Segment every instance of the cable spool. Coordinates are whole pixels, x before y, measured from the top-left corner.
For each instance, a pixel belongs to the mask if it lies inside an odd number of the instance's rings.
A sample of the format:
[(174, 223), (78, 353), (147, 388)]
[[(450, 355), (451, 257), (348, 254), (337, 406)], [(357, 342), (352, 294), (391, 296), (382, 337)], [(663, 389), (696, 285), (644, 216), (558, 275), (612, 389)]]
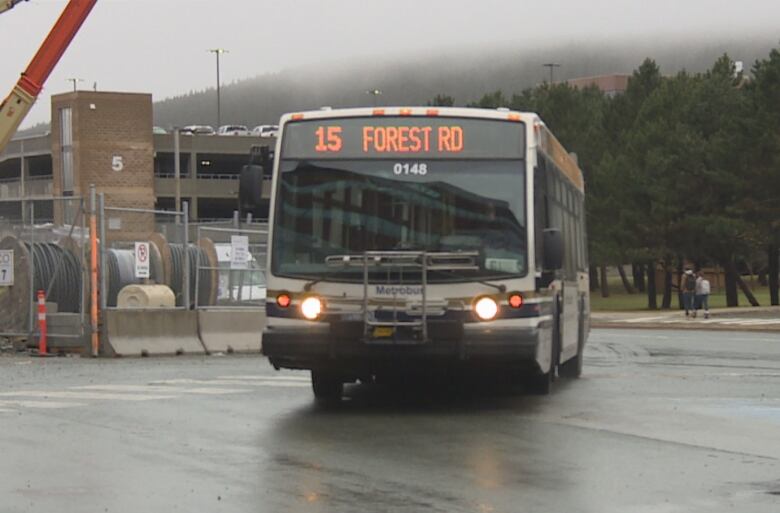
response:
[(31, 245), (26, 244), (33, 254), (34, 268), (35, 268), (33, 290), (42, 290), (47, 291), (47, 301), (58, 304), (58, 312), (76, 313), (80, 311), (82, 279), (81, 267), (78, 257), (71, 252), (53, 243), (35, 243)]
[[(201, 268), (200, 275), (197, 280), (199, 285), (198, 298), (199, 306), (208, 306), (216, 303), (218, 280), (218, 274), (216, 270), (218, 263), (216, 249), (212, 241), (207, 238), (201, 238), (196, 245), (190, 244), (187, 254), (191, 271), (190, 278), (190, 306), (194, 305), (195, 295), (195, 272), (198, 266)], [(184, 252), (182, 244), (170, 244), (162, 234), (156, 233), (150, 236), (151, 245), (159, 256), (159, 265), (161, 278), (158, 282), (169, 286), (176, 296), (176, 306), (183, 306), (184, 266)]]
[[(179, 244), (168, 244), (170, 255), (170, 278), (169, 285), (176, 295), (177, 301), (177, 306), (182, 306), (186, 303), (183, 299), (184, 285), (185, 258), (187, 258), (190, 270), (189, 289), (190, 297), (186, 304), (191, 307), (195, 303), (196, 291), (196, 281), (198, 289), (197, 293), (199, 306), (205, 306), (214, 304), (216, 297), (217, 270), (208, 268), (216, 268), (216, 251), (210, 239), (201, 239), (197, 245), (190, 244), (185, 252), (183, 245)], [(200, 276), (196, 278), (196, 271), (200, 267)]]
[[(106, 253), (107, 293), (107, 305), (111, 307), (117, 306), (117, 300), (120, 290), (129, 285), (135, 285), (144, 283), (145, 279), (135, 277), (135, 251), (126, 249), (108, 249)], [(165, 284), (160, 255), (160, 251), (154, 243), (150, 243), (150, 274), (149, 281), (155, 284)]]
[(0, 241), (0, 249), (9, 249), (14, 251), (14, 285), (0, 289), (0, 327), (0, 331), (19, 333), (25, 333), (29, 328), (30, 303), (34, 300), (30, 295), (30, 280), (32, 279), (33, 292), (43, 290), (48, 292), (47, 301), (56, 303), (59, 312), (76, 313), (80, 311), (82, 288), (82, 273), (80, 261), (74, 252), (51, 242), (28, 243), (13, 236), (9, 236)]
[(200, 281), (201, 285), (207, 281), (209, 282), (207, 295), (202, 288), (199, 294), (199, 302), (200, 306), (209, 305), (215, 305), (217, 301), (218, 285), (219, 281), (218, 258), (214, 242), (208, 238), (201, 238), (198, 242), (198, 247), (200, 247), (205, 254), (207, 261), (206, 267), (211, 269), (201, 271)]
[(32, 301), (30, 294), (31, 259), (26, 245), (14, 236), (7, 236), (0, 241), (0, 249), (7, 250), (13, 250), (14, 260), (14, 285), (0, 288), (0, 331), (10, 333), (26, 333), (29, 328), (30, 305)]

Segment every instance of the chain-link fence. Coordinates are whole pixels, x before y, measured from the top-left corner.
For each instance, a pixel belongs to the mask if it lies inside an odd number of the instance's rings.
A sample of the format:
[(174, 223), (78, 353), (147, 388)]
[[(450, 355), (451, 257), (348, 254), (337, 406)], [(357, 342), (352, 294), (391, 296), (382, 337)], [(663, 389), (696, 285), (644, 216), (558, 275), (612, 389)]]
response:
[[(245, 307), (257, 307), (265, 304), (266, 290), (266, 268), (267, 223), (247, 223), (243, 229), (227, 224), (223, 226), (205, 225), (197, 226), (198, 245), (209, 248), (209, 258), (197, 261), (196, 285), (197, 303), (199, 308), (210, 307), (228, 308)], [(209, 301), (203, 301), (203, 297), (209, 297)]]
[(46, 307), (46, 318), (48, 337), (62, 341), (57, 346), (81, 345), (88, 331), (88, 257), (89, 235), (86, 225), (85, 203), (81, 197), (56, 197), (43, 199), (17, 199), (0, 201), (0, 313), (0, 336), (26, 342), (33, 346), (39, 334), (40, 318), (36, 313), (38, 300), (41, 294)]
[[(103, 309), (128, 308), (190, 308), (194, 302), (194, 274), (191, 270), (195, 251), (190, 243), (186, 201), (182, 212), (112, 206), (108, 206), (104, 195), (100, 194), (98, 200), (99, 235), (101, 242), (101, 305)], [(131, 287), (137, 285), (157, 287)]]

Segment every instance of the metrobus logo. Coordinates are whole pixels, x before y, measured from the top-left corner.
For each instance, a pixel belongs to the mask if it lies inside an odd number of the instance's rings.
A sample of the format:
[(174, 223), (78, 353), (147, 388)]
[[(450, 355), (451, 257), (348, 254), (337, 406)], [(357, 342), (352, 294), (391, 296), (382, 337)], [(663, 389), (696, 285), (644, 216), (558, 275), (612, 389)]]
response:
[(376, 285), (375, 288), (376, 295), (385, 296), (422, 296), (422, 286), (394, 286)]

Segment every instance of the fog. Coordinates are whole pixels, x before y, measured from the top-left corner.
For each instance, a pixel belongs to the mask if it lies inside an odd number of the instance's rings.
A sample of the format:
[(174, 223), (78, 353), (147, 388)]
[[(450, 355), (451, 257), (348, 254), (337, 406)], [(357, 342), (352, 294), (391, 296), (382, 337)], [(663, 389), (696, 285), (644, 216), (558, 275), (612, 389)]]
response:
[[(437, 54), (458, 62), (461, 55), (477, 63), (496, 52), (524, 59), (523, 66), (539, 72), (524, 72), (526, 81), (540, 81), (545, 77), (542, 62), (562, 62), (561, 74), (588, 71), (567, 60), (573, 48), (600, 58), (603, 65), (597, 71), (630, 71), (623, 61), (610, 67), (609, 59), (627, 46), (631, 57), (662, 47), (679, 46), (674, 50), (682, 56), (727, 42), (739, 46), (751, 41), (762, 47), (774, 43), (780, 3), (763, 0), (744, 0), (738, 3), (707, 0), (657, 0), (653, 2), (634, 0), (551, 0), (547, 1), (489, 0), (468, 3), (455, 0), (372, 0), (368, 2), (355, 0), (270, 2), (250, 0), (101, 0), (56, 69), (24, 126), (49, 120), (49, 95), (70, 90), (69, 78), (80, 78), (79, 88), (152, 92), (156, 101), (215, 85), (215, 60), (208, 48), (223, 47), (230, 51), (222, 59), (222, 82), (228, 84), (252, 76), (315, 67), (356, 72), (349, 62), (389, 62), (391, 67), (408, 62), (435, 63)], [(0, 16), (0, 41), (6, 50), (0, 72), (0, 95), (7, 94), (67, 2), (31, 0)]]

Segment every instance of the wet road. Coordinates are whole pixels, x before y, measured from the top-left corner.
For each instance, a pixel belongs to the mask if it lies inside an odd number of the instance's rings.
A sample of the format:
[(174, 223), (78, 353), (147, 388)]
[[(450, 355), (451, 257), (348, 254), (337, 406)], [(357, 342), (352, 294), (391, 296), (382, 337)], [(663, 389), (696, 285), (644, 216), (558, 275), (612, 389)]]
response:
[(575, 382), (559, 382), (554, 396), (539, 399), (490, 387), (453, 390), (419, 383), (398, 391), (375, 386), (353, 386), (339, 410), (315, 409), (304, 373), (276, 373), (259, 357), (228, 357), (93, 361), (74, 358), (38, 360), (0, 356), (0, 511), (217, 512), (376, 512), (649, 512), (780, 512), (780, 335), (756, 333), (595, 330), (587, 349), (585, 377)]

